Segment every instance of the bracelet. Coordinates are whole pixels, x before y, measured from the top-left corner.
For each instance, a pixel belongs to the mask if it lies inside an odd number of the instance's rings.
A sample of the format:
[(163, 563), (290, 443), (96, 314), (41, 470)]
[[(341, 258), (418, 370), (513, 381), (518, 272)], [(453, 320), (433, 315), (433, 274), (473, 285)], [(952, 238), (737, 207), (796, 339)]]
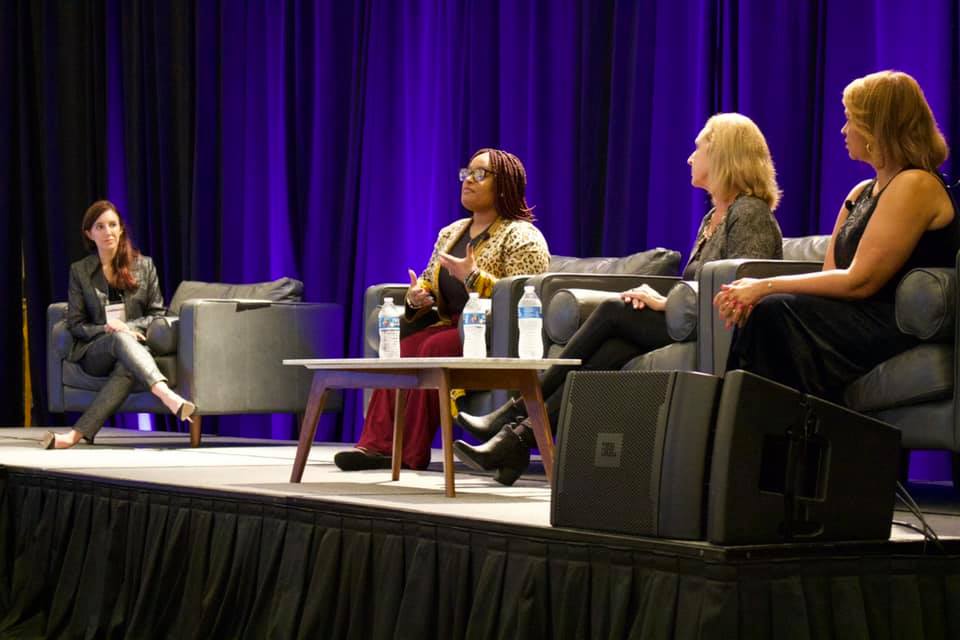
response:
[(480, 272), (478, 268), (475, 268), (469, 272), (465, 278), (464, 281), (465, 286), (469, 289), (473, 289), (476, 282), (479, 278)]
[(409, 288), (407, 293), (406, 293), (404, 298), (406, 305), (415, 310), (421, 308), (420, 306), (414, 305), (411, 301), (409, 297)]

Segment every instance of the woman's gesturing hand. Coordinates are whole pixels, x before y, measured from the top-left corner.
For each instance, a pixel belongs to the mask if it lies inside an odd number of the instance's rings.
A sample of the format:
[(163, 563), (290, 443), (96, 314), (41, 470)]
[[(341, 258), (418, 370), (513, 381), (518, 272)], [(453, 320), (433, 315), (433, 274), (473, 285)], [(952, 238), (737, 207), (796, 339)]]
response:
[(426, 306), (432, 306), (435, 302), (434, 298), (428, 290), (420, 286), (416, 273), (412, 269), (408, 269), (408, 274), (410, 278), (410, 287), (406, 295), (406, 304), (412, 308), (417, 309)]
[(446, 268), (451, 275), (462, 282), (464, 282), (469, 274), (476, 268), (476, 263), (472, 246), (468, 244), (465, 258), (458, 258), (447, 253), (440, 252), (438, 258), (442, 267)]
[(631, 303), (634, 308), (639, 310), (646, 307), (655, 311), (663, 311), (665, 307), (666, 297), (661, 294), (648, 285), (644, 284), (638, 287), (625, 291), (621, 293), (621, 299), (628, 303)]

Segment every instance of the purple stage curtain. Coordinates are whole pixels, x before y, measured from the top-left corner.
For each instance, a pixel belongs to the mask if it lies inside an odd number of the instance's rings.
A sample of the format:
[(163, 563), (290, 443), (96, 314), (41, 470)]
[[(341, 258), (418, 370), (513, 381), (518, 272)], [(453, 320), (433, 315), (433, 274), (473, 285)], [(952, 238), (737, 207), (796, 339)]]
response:
[[(374, 282), (406, 281), (406, 268), (423, 269), (438, 228), (462, 215), (456, 173), (476, 148), (503, 147), (521, 156), (529, 172), (529, 198), (554, 254), (614, 255), (662, 245), (687, 253), (708, 199), (689, 185), (688, 156), (701, 125), (714, 111), (740, 110), (756, 120), (768, 137), (785, 195), (777, 214), (786, 236), (827, 232), (849, 188), (868, 174), (868, 167), (850, 161), (843, 147), (841, 91), (849, 79), (881, 68), (901, 68), (919, 79), (949, 140), (960, 133), (960, 10), (954, 0), (828, 3), (755, 0), (550, 0), (466, 2), (436, 0), (200, 1), (77, 0), (73, 2), (15, 0), (0, 7), (0, 200), (6, 301), (20, 297), (19, 264), (25, 258), (36, 419), (45, 423), (44, 312), (50, 301), (66, 299), (68, 263), (83, 255), (77, 226), (86, 204), (102, 196), (117, 201), (143, 251), (155, 258), (168, 300), (181, 279), (242, 282), (290, 275), (306, 282), (306, 299), (344, 304), (348, 354), (361, 353), (363, 289)], [(221, 419), (219, 432), (289, 438), (295, 427), (291, 417)], [(21, 347), (17, 305), (8, 304), (0, 317), (0, 358), (16, 364)], [(16, 400), (23, 390), (14, 367), (4, 367), (0, 424), (23, 423)], [(351, 399), (342, 423), (320, 432), (319, 438), (353, 441), (359, 431), (358, 403)]]

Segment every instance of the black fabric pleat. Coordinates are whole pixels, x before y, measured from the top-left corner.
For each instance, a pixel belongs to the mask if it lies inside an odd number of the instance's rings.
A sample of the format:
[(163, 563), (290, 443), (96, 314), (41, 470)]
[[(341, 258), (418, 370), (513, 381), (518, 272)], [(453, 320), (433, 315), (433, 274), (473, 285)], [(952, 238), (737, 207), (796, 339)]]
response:
[(167, 491), (0, 469), (0, 605), (0, 638), (698, 638), (956, 638), (960, 627), (960, 557), (859, 555), (803, 560), (712, 562), (551, 537), (548, 541), (518, 530), (515, 534), (454, 522), (442, 524), (414, 514), (363, 515), (255, 497), (182, 495)]

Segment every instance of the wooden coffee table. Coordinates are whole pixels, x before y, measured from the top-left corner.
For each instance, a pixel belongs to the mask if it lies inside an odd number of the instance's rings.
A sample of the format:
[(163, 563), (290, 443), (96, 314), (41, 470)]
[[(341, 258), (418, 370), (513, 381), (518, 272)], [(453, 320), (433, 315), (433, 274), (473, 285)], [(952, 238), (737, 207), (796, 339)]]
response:
[[(468, 390), (508, 389), (521, 392), (536, 439), (548, 481), (552, 481), (553, 453), (553, 438), (536, 372), (554, 365), (575, 366), (581, 364), (579, 359), (555, 359), (525, 360), (514, 358), (471, 359), (455, 357), (384, 359), (358, 358), (334, 359), (286, 359), (284, 365), (305, 367), (314, 371), (307, 407), (301, 427), (297, 451), (290, 482), (300, 483), (327, 394), (330, 389), (361, 388), (412, 389), (438, 389), (439, 395), (445, 492), (448, 497), (455, 497), (452, 433), (453, 425), (450, 410), (449, 389), (461, 388)], [(397, 392), (396, 399), (392, 460), (392, 480), (398, 480), (401, 465), (406, 394)]]

